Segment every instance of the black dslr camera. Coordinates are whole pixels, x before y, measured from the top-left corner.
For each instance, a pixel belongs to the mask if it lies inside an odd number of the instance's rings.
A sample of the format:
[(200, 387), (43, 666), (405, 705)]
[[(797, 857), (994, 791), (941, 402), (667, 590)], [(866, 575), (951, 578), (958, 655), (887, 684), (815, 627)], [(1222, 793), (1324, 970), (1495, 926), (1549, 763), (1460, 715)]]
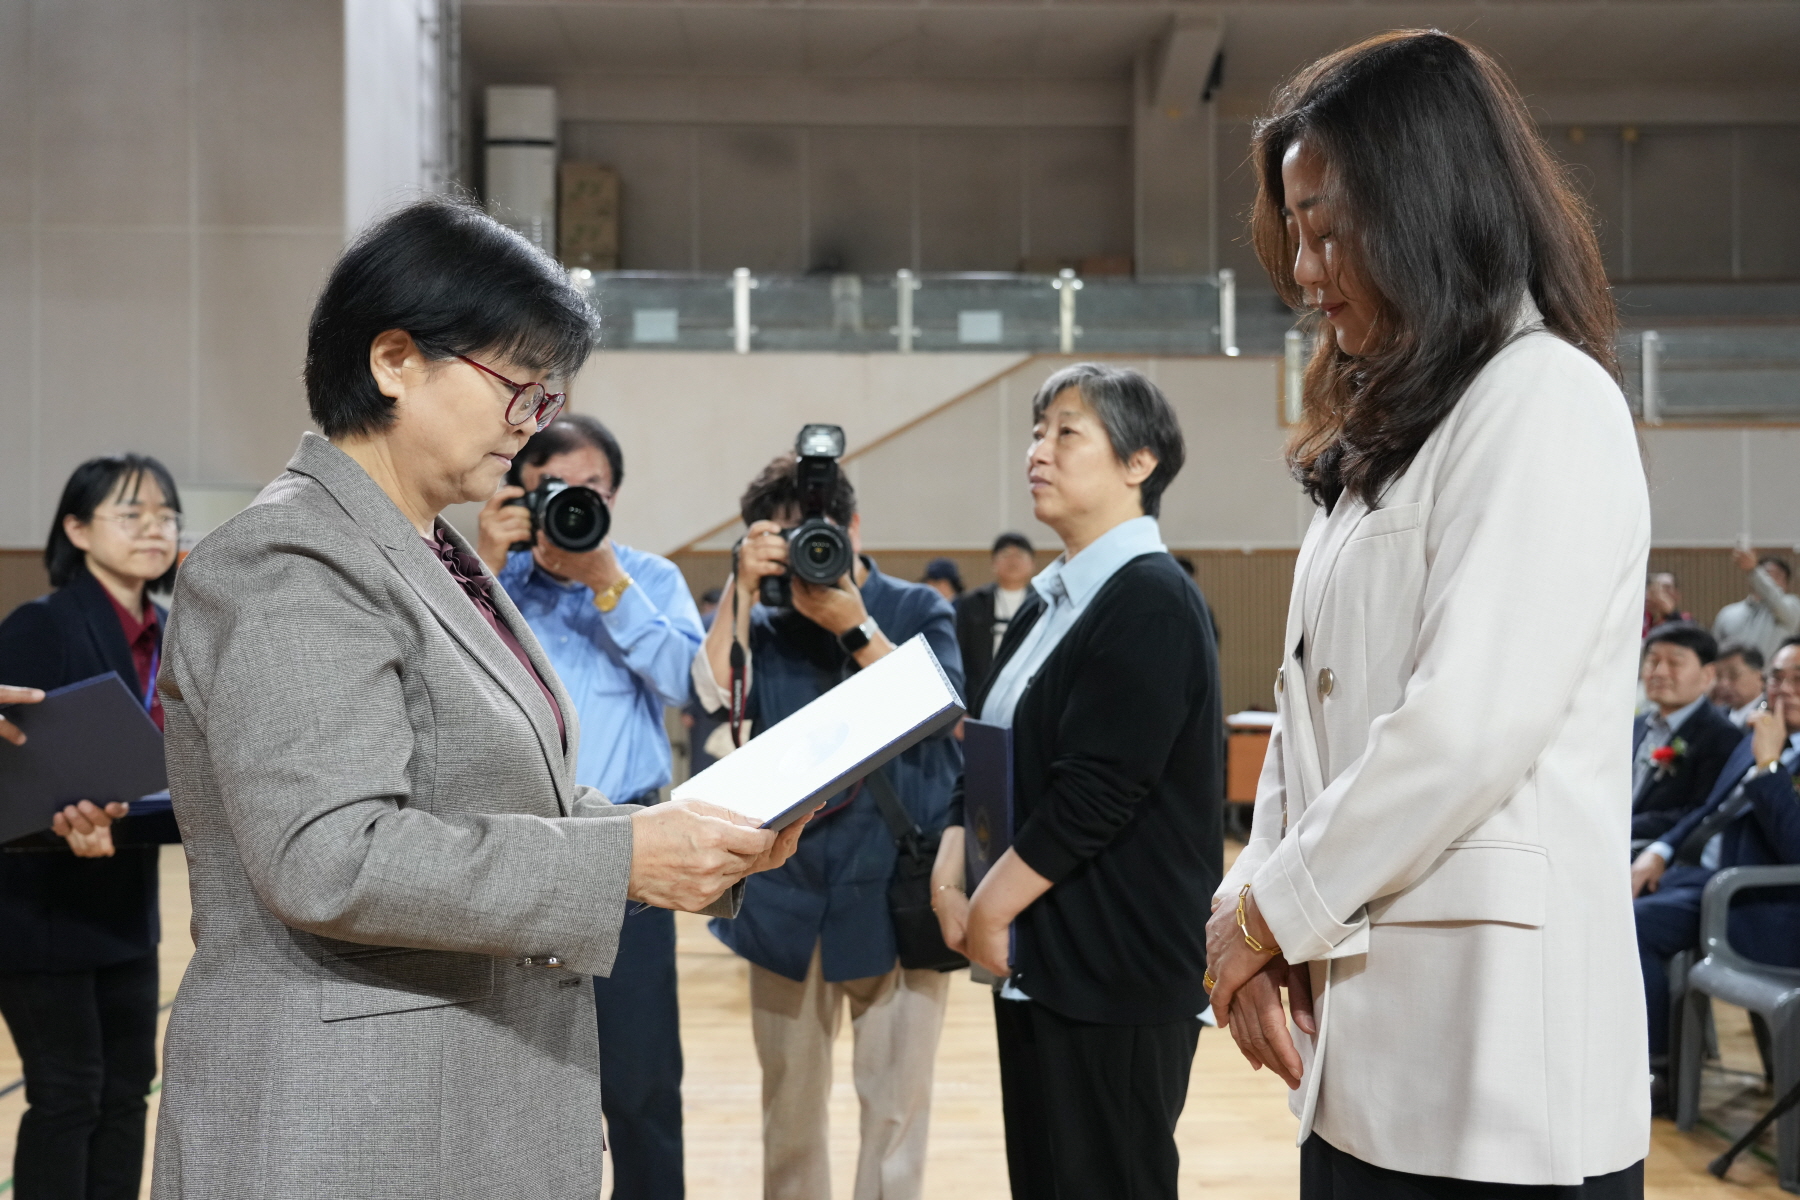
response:
[[(583, 486), (571, 486), (560, 478), (548, 476), (523, 496), (507, 500), (503, 506), (524, 506), (531, 514), (533, 536), (541, 530), (552, 544), (566, 551), (583, 552), (592, 550), (604, 540), (610, 528), (610, 513), (600, 492)], [(513, 543), (510, 549), (516, 551), (531, 548), (531, 540)]]
[(788, 544), (788, 570), (780, 575), (766, 576), (760, 581), (759, 601), (769, 607), (792, 607), (792, 578), (823, 586), (835, 585), (853, 566), (854, 556), (847, 531), (826, 518), (825, 511), (837, 480), (838, 462), (845, 450), (845, 436), (840, 426), (809, 423), (801, 429), (796, 442), (798, 488), (800, 494), (801, 524), (781, 531)]

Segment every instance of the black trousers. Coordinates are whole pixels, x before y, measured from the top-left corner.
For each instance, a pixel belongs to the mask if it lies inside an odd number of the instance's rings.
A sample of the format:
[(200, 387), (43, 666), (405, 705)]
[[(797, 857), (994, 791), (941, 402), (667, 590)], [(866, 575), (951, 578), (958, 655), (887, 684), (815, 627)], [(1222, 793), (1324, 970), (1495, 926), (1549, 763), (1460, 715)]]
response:
[(1176, 1200), (1179, 1157), (1173, 1136), (1185, 1099), (1200, 1028), (1198, 1017), (1159, 1025), (1103, 1025), (1070, 1020), (1037, 1003), (995, 998), (1009, 1176), (1013, 1200)]
[(158, 962), (151, 956), (96, 970), (49, 973), (0, 973), (0, 1008), (22, 1060), (27, 1107), (19, 1126), (13, 1169), (16, 1200), (137, 1200), (144, 1160), (147, 1095), (156, 1073), (155, 1043), (158, 1000)]
[(1642, 1200), (1644, 1193), (1643, 1162), (1607, 1175), (1589, 1177), (1580, 1185), (1525, 1185), (1493, 1183), (1414, 1174), (1374, 1166), (1334, 1147), (1315, 1133), (1301, 1147), (1300, 1200), (1543, 1200)]
[(684, 1184), (681, 1084), (683, 1067), (678, 1011), (674, 913), (666, 909), (649, 908), (626, 916), (611, 978), (594, 978), (601, 1066), (602, 1106), (607, 1122), (613, 1175), (612, 1200), (683, 1200)]

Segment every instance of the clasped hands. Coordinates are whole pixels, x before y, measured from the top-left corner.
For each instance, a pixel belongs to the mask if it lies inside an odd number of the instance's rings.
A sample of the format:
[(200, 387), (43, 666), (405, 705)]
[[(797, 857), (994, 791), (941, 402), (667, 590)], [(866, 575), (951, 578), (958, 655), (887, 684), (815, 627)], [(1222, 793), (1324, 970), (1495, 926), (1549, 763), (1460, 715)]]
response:
[(1246, 932), (1262, 946), (1274, 948), (1275, 938), (1261, 917), (1252, 894), (1244, 897), (1244, 928), (1239, 927), (1237, 903), (1216, 898), (1207, 928), (1208, 973), (1215, 982), (1210, 991), (1216, 1022), (1231, 1033), (1240, 1051), (1254, 1069), (1269, 1068), (1293, 1090), (1301, 1085), (1302, 1061), (1288, 1028), (1288, 1012), (1284, 1010), (1281, 993), (1285, 987), (1294, 1024), (1311, 1037), (1317, 1034), (1309, 965), (1288, 963), (1280, 953), (1259, 953), (1245, 939)]
[(811, 814), (777, 832), (758, 827), (751, 818), (696, 799), (666, 802), (632, 814), (632, 849), (628, 898), (658, 907), (698, 913), (750, 874), (779, 867), (789, 859)]

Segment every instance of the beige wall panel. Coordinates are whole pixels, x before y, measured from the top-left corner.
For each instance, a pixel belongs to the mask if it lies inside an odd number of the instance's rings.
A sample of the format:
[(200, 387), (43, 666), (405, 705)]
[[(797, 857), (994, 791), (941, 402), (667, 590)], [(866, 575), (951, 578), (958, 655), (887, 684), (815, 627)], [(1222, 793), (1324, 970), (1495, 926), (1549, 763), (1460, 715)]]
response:
[(198, 250), (199, 290), (198, 420), (192, 482), (258, 488), (283, 470), (303, 430), (311, 428), (301, 379), (310, 307), (341, 247), (337, 234), (201, 233)]
[(1571, 126), (1560, 126), (1543, 130), (1552, 153), (1565, 163), (1578, 189), (1591, 206), (1597, 223), (1603, 260), (1609, 276), (1617, 277), (1622, 269), (1624, 219), (1623, 202), (1623, 144), (1618, 127), (1580, 127), (1580, 141), (1576, 141)]
[(1270, 286), (1251, 241), (1249, 224), (1257, 188), (1256, 173), (1248, 159), (1250, 125), (1222, 121), (1216, 126), (1217, 182), (1217, 230), (1219, 267), (1236, 271), (1240, 294), (1247, 290), (1269, 290)]
[(1128, 129), (1107, 129), (1034, 131), (1024, 134), (1026, 237), (1029, 256), (1074, 259), (1095, 255), (1129, 256), (1132, 252), (1131, 142)]
[(1278, 423), (1279, 362), (1271, 359), (1157, 359), (1150, 373), (1175, 407), (1183, 430), (1188, 461), (1164, 496), (1162, 524), (1166, 543), (1193, 548), (1235, 546), (1296, 546), (1304, 530), (1296, 527), (1296, 487), (1283, 462), (1284, 431)]
[(563, 158), (603, 163), (619, 171), (621, 184), (621, 268), (628, 270), (686, 270), (694, 268), (694, 148), (690, 129), (664, 126), (614, 125), (580, 121), (563, 122)]
[(997, 389), (990, 388), (897, 435), (846, 466), (857, 491), (865, 546), (902, 549), (988, 544), (1001, 528), (994, 466), (1001, 446)]
[(794, 273), (805, 269), (801, 239), (802, 153), (798, 131), (743, 128), (703, 129), (699, 135), (699, 262), (702, 270), (727, 271), (740, 267)]
[(1021, 255), (1021, 134), (1010, 130), (936, 130), (919, 132), (919, 179), (920, 267), (927, 271), (1016, 271)]
[(1660, 128), (1643, 131), (1631, 154), (1630, 272), (1633, 279), (1729, 279), (1732, 265), (1731, 130), (1722, 128)]
[(341, 7), (304, 0), (198, 0), (194, 19), (196, 76), (204, 83), (195, 93), (196, 197), (199, 221), (205, 225), (282, 225), (341, 229), (343, 217), (343, 88), (341, 71), (320, 68), (343, 60)]
[(1800, 279), (1800, 221), (1795, 220), (1800, 204), (1800, 125), (1745, 129), (1739, 131), (1740, 198), (1739, 203), (1741, 269), (1746, 278)]
[[(1756, 542), (1800, 545), (1800, 428), (1735, 431), (1742, 443), (1747, 443), (1748, 454), (1743, 459), (1748, 467), (1749, 493), (1749, 533)], [(1674, 539), (1659, 537), (1660, 542)]]
[(128, 450), (156, 455), (180, 480), (189, 476), (191, 438), (189, 244), (186, 234), (88, 230), (41, 233), (40, 358), (39, 516), (46, 521), (67, 473), (80, 461), (97, 454)]
[(689, 542), (735, 514), (742, 489), (770, 458), (790, 448), (802, 423), (827, 422), (843, 425), (853, 452), (1021, 361), (1017, 354), (875, 355), (614, 352), (595, 355), (572, 386), (573, 407), (603, 419), (619, 437), (626, 456), (626, 481), (617, 506), (618, 535), (629, 544), (665, 554)]
[(31, 215), (33, 184), (31, 169), (33, 139), (31, 56), (31, 0), (0, 0), (0, 113), (8, 114), (0, 123), (0, 224), (29, 221)]
[(186, 0), (68, 0), (34, 5), (31, 19), (33, 96), (40, 150), (36, 170), (40, 214), (60, 224), (94, 223), (135, 225), (185, 223), (188, 217), (190, 63), (187, 41), (189, 18)]
[(7, 364), (6, 384), (0, 388), (0, 546), (30, 545), (43, 539), (49, 513), (44, 514), (45, 527), (41, 529), (33, 501), (37, 493), (38, 460), (35, 451), (38, 411), (33, 389), (35, 377), (31, 330), (32, 235), (28, 227), (0, 224), (0, 363)]
[(860, 273), (885, 273), (914, 265), (914, 136), (910, 131), (822, 129), (808, 132), (807, 194), (809, 235), (808, 266), (835, 260), (843, 270)]

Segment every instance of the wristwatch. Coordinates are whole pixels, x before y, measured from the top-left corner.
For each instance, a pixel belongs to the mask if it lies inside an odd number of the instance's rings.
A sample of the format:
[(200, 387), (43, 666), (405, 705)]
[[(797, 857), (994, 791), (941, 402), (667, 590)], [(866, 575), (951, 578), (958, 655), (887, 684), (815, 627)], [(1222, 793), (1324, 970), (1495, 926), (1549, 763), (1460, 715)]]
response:
[(878, 627), (873, 617), (869, 617), (862, 624), (838, 636), (838, 641), (847, 654), (854, 655), (868, 645), (878, 631)]
[(624, 575), (617, 581), (600, 592), (596, 593), (593, 601), (596, 608), (603, 613), (610, 613), (615, 609), (625, 591), (634, 582), (629, 575)]

